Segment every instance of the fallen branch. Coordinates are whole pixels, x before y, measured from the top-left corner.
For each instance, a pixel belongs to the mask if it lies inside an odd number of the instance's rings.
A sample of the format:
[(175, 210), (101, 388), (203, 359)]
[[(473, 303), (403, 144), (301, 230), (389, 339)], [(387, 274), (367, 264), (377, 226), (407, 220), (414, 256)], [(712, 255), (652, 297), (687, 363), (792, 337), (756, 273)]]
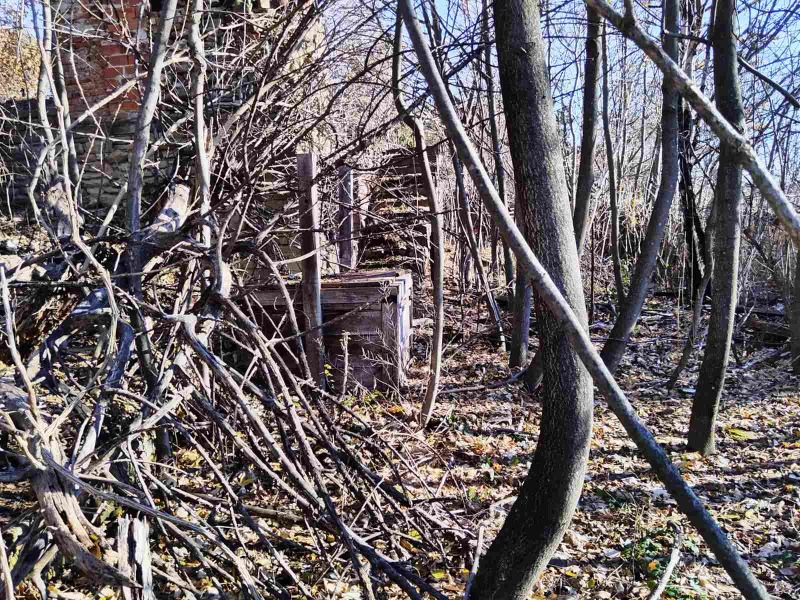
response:
[(683, 539), (683, 531), (679, 528), (676, 527), (677, 532), (674, 544), (668, 564), (656, 588), (652, 591), (647, 600), (658, 600), (665, 589), (675, 568), (680, 560), (681, 554), (680, 552)]

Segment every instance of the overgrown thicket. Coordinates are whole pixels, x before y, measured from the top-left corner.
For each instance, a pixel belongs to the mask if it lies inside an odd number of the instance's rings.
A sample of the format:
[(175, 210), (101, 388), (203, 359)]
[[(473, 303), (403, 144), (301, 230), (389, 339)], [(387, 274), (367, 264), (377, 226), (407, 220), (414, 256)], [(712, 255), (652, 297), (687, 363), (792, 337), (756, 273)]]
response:
[[(46, 69), (55, 110), (30, 188), (37, 215), (50, 236), (25, 249), (25, 260), (5, 272), (6, 355), (22, 376), (19, 387), (4, 384), (7, 481), (31, 481), (39, 506), (13, 519), (16, 535), (7, 541), (14, 585), (30, 577), (36, 583), (58, 553), (68, 558), (90, 582), (130, 585), (133, 594), (148, 598), (167, 584), (197, 594), (210, 588), (257, 597), (316, 596), (329, 580), (342, 592), (359, 587), (367, 598), (392, 583), (413, 597), (425, 592), (441, 596), (418, 574), (407, 546), (447, 555), (452, 544), (470, 550), (457, 518), (437, 504), (422, 501), (433, 492), (413, 480), (414, 466), (358, 413), (345, 389), (326, 395), (309, 384), (287, 361), (302, 363), (297, 336), (267, 337), (260, 327), (268, 317), (252, 295), (255, 281), (278, 281), (285, 229), (297, 226), (295, 154), (305, 146), (323, 154), (319, 185), (325, 190), (343, 160), (367, 169), (376, 164), (374, 142), (391, 143), (386, 121), (392, 119), (386, 67), (392, 43), (379, 6), (293, 4), (280, 11), (248, 13), (217, 6), (166, 4), (152, 18), (152, 47), (141, 49), (143, 74), (162, 68), (161, 78), (143, 77), (135, 83), (141, 99), (140, 126), (134, 133), (130, 176), (111, 183), (120, 188), (111, 206), (92, 210), (71, 165), (84, 159), (69, 149), (80, 134), (69, 124), (91, 119), (104, 125), (91, 106), (66, 106), (57, 72), (70, 67), (65, 48), (81, 33), (70, 29), (65, 15), (55, 13), (45, 29), (56, 30)], [(58, 322), (33, 320), (25, 331), (19, 318), (36, 312), (49, 296), (69, 306)], [(151, 539), (166, 549), (168, 561), (150, 550)], [(242, 503), (241, 494), (262, 498), (257, 507)], [(28, 126), (37, 132), (46, 130), (34, 117)], [(58, 197), (39, 208), (39, 195)], [(22, 355), (15, 344), (20, 337), (27, 343)]]
[[(775, 1), (741, 6), (748, 16), (735, 29), (733, 2), (676, 1), (660, 9), (626, 2), (624, 17), (599, 0), (543, 4), (540, 11), (523, 1), (403, 4), (341, 0), (290, 3), (274, 8), (235, 3), (161, 1), (134, 31), (107, 3), (83, 3), (97, 19), (97, 29), (74, 28), (69, 6), (33, 2), (0, 32), (5, 51), (30, 62), (30, 40), (38, 40), (38, 68), (15, 71), (8, 81), (35, 82), (21, 102), (3, 104), (0, 136), (7, 203), (1, 289), (4, 319), (1, 482), (32, 490), (36, 502), (7, 521), (0, 560), (7, 599), (22, 582), (48, 596), (42, 574), (62, 563), (91, 588), (121, 587), (126, 598), (152, 598), (174, 593), (253, 597), (447, 597), (429, 561), (477, 570), (482, 532), (423, 478), (405, 440), (426, 435), (404, 422), (384, 429), (380, 394), (340, 380), (320, 390), (306, 362), (301, 326), (285, 283), (297, 271), (299, 224), (297, 154), (316, 153), (327, 266), (335, 262), (338, 168), (350, 166), (361, 181), (361, 196), (372, 198), (391, 157), (430, 148), (435, 161), (423, 189), (400, 193), (427, 197), (428, 207), (397, 219), (369, 204), (362, 243), (376, 243), (430, 222), (433, 232), (419, 254), (432, 257), (433, 303), (426, 283), (418, 289), (417, 316), (434, 316), (428, 387), (392, 391), (421, 405), (424, 424), (435, 414), (441, 356), (445, 261), (453, 286), (482, 300), (498, 351), (507, 338), (514, 367), (528, 367), (531, 391), (544, 380), (544, 428), (531, 477), (519, 496), (541, 512), (542, 543), (523, 527), (497, 539), (514, 539), (516, 558), (495, 544), (491, 563), (476, 579), (481, 594), (526, 594), (556, 548), (578, 500), (591, 434), (590, 374), (634, 440), (747, 597), (765, 597), (743, 561), (641, 422), (613, 378), (646, 299), (657, 290), (694, 309), (685, 356), (703, 341), (703, 301), (729, 287), (728, 313), (713, 317), (731, 325), (715, 344), (730, 344), (736, 307), (760, 307), (800, 327), (793, 203), (800, 189), (796, 127), (798, 7)], [(137, 98), (136, 125), (122, 141), (110, 133), (121, 115), (69, 95), (66, 81), (79, 77), (74, 42), (123, 42), (135, 57), (136, 74), (101, 103)], [(720, 70), (722, 46), (740, 94), (742, 116), (733, 129), (707, 108), (727, 91)], [(603, 314), (621, 315), (613, 361), (595, 351), (588, 336), (581, 290), (591, 326)], [(279, 288), (288, 308), (277, 328), (256, 294), (265, 283)], [(741, 181), (733, 216), (719, 197), (725, 169), (735, 169)], [(532, 296), (536, 302), (540, 354), (526, 365)], [(724, 271), (717, 239), (729, 246), (741, 238), (741, 258)], [(494, 13), (534, 15), (520, 30), (493, 22)], [(540, 481), (570, 465), (542, 503)], [(104, 162), (117, 143), (126, 161), (124, 172)], [(530, 516), (522, 502), (509, 520), (511, 529)], [(572, 211), (583, 216), (577, 243), (569, 224)], [(512, 336), (499, 306), (515, 307)], [(569, 444), (556, 442), (581, 411)], [(676, 77), (672, 60), (697, 86)], [(429, 277), (423, 260), (418, 281)], [(518, 231), (504, 206), (516, 213)]]

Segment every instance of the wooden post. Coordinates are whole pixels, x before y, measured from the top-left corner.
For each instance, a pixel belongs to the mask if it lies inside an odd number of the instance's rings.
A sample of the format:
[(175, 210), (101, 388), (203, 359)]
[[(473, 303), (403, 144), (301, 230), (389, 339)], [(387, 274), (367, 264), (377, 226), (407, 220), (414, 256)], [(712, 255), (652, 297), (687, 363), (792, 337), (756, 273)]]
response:
[(338, 168), (339, 186), (339, 207), (337, 216), (338, 222), (338, 261), (341, 268), (350, 271), (357, 267), (357, 246), (354, 237), (355, 233), (354, 218), (354, 198), (353, 175), (350, 167), (344, 166)]
[(301, 251), (303, 255), (314, 253), (302, 261), (302, 289), (303, 311), (306, 317), (305, 349), (308, 363), (313, 379), (323, 388), (325, 383), (322, 337), (321, 279), (320, 258), (319, 208), (317, 194), (317, 187), (314, 181), (317, 174), (316, 157), (312, 152), (297, 156), (297, 166), (299, 185), (299, 201), (301, 236)]
[[(353, 194), (354, 212), (353, 225), (354, 237), (360, 239), (361, 232), (367, 225), (369, 206), (369, 198), (367, 194), (361, 195), (362, 190), (358, 184), (358, 180), (354, 178), (353, 187)], [(360, 245), (357, 241), (356, 248)]]

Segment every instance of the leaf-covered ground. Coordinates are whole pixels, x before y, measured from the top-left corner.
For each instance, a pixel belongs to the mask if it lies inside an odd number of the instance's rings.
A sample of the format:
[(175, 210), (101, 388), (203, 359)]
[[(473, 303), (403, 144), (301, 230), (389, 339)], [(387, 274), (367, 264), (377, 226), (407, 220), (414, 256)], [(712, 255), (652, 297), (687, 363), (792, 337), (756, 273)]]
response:
[[(800, 598), (800, 379), (791, 374), (787, 357), (776, 358), (776, 348), (750, 345), (746, 334), (740, 335), (741, 366), (730, 364), (718, 426), (718, 453), (708, 459), (686, 451), (685, 440), (698, 364), (697, 352), (673, 393), (667, 393), (665, 384), (680, 353), (687, 315), (668, 302), (650, 304), (618, 377), (639, 414), (734, 541), (755, 572), (777, 598)], [(595, 425), (586, 483), (573, 524), (538, 586), (535, 597), (576, 596), (583, 598), (644, 598), (663, 574), (679, 529), (684, 531), (680, 560), (663, 598), (740, 598), (732, 583), (650, 470), (600, 396), (596, 395)], [(516, 382), (498, 389), (467, 390), (440, 396), (434, 431), (418, 443), (419, 471), (450, 505), (473, 524), (473, 530), (485, 527), (487, 544), (498, 530), (524, 478), (536, 444), (542, 405)], [(505, 356), (486, 342), (490, 325), (468, 317), (453, 326), (445, 367), (444, 389), (469, 388), (509, 379)], [(442, 588), (455, 595), (463, 588), (467, 565), (460, 570), (438, 570)], [(417, 407), (402, 403), (388, 410), (412, 426)], [(599, 346), (609, 324), (597, 321), (591, 330)], [(475, 327), (485, 329), (476, 336)]]
[[(346, 400), (393, 449), (406, 487), (417, 499), (414, 512), (436, 503), (453, 517), (440, 530), (439, 552), (423, 551), (418, 530), (400, 532), (400, 544), (419, 575), (437, 585), (448, 597), (459, 598), (469, 577), (479, 531), (483, 532), (484, 550), (499, 529), (525, 476), (537, 441), (542, 404), (518, 383), (508, 383), (507, 354), (500, 352), (483, 304), (477, 295), (459, 296), (451, 289), (447, 297), (446, 351), (442, 387), (431, 430), (421, 433), (416, 422), (426, 376), (430, 333), (429, 304), (419, 303), (408, 388), (381, 395), (364, 390)], [(709, 459), (685, 451), (685, 437), (700, 353), (696, 353), (674, 392), (666, 393), (665, 384), (682, 348), (688, 313), (670, 299), (649, 303), (618, 378), (640, 415), (735, 542), (756, 573), (777, 598), (800, 598), (800, 379), (793, 375), (779, 346), (762, 344), (743, 328), (738, 331), (737, 363), (731, 361), (718, 428), (718, 453)], [(661, 577), (679, 530), (683, 531), (680, 560), (663, 598), (738, 598), (736, 590), (635, 449), (601, 397), (597, 396), (592, 448), (584, 492), (570, 530), (537, 587), (534, 597), (643, 598)], [(327, 561), (307, 550), (315, 545), (301, 519), (296, 526), (276, 521), (273, 528), (296, 546), (285, 548), (287, 559), (320, 598), (360, 598), (359, 588), (346, 578), (334, 577)], [(58, 560), (47, 574), (52, 598), (119, 597), (119, 589), (94, 589), (66, 563)], [(196, 494), (213, 494), (216, 486), (196, 452), (186, 447), (177, 452), (177, 485)], [(4, 529), (36, 506), (28, 485), (4, 484), (0, 486), (0, 523)], [(235, 480), (242, 500), (252, 506), (283, 510), (244, 472)], [(194, 584), (209, 598), (217, 597), (206, 573), (187, 558), (183, 564), (195, 575)], [(598, 310), (591, 332), (599, 347), (610, 326), (611, 316)], [(189, 597), (160, 578), (157, 582), (158, 597)], [(152, 549), (166, 572), (172, 558), (156, 538)], [(252, 561), (268, 570), (275, 568), (252, 540)], [(31, 585), (25, 585), (20, 597), (37, 597)], [(394, 482), (394, 473), (388, 468), (381, 475)]]

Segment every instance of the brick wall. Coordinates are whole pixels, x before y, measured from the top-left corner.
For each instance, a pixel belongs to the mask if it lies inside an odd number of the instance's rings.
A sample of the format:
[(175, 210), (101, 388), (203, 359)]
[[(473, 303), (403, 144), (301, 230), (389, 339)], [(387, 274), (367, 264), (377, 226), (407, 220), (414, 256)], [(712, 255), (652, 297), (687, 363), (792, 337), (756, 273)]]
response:
[[(120, 185), (126, 181), (139, 106), (139, 94), (146, 73), (150, 40), (158, 23), (159, 0), (64, 0), (58, 7), (54, 19), (64, 70), (64, 76), (71, 118), (75, 119), (126, 83), (141, 77), (136, 85), (96, 111), (73, 132), (81, 176), (82, 208), (101, 210), (116, 198)], [(28, 203), (27, 186), (44, 139), (34, 100), (0, 107), (0, 112), (14, 118), (15, 131), (10, 142), (0, 144), (0, 194), (0, 201), (8, 198), (11, 204)], [(161, 146), (155, 159), (163, 177), (169, 174), (179, 147), (189, 155), (192, 150), (190, 140), (185, 138), (189, 127), (184, 127)], [(312, 32), (296, 60), (308, 60), (309, 48), (318, 47), (324, 38), (322, 27), (317, 25), (318, 31)], [(188, 78), (180, 74), (191, 65), (184, 63), (169, 70), (184, 79), (179, 85), (166, 84), (178, 97), (188, 91)], [(255, 0), (256, 11), (272, 11), (285, 4), (284, 0)], [(173, 35), (179, 35), (186, 3), (180, 3)], [(146, 183), (160, 177), (152, 167), (145, 171)], [(50, 125), (56, 126), (55, 111), (50, 103)], [(154, 140), (162, 134), (157, 123), (151, 133)], [(188, 155), (181, 165), (191, 164), (192, 158)], [(228, 100), (224, 98), (217, 105), (218, 110)], [(47, 185), (47, 177), (42, 177), (39, 184)]]
[[(151, 10), (151, 0), (66, 0), (53, 15), (64, 68), (64, 76), (70, 115), (74, 119), (146, 70), (148, 37), (157, 20), (157, 13)], [(112, 100), (79, 125), (73, 135), (81, 176), (82, 205), (86, 209), (102, 209), (116, 198), (121, 183), (127, 180), (130, 156), (139, 106), (139, 85)], [(2, 108), (5, 115), (14, 115), (17, 125), (0, 156), (5, 168), (0, 170), (0, 194), (13, 205), (22, 206), (28, 203), (27, 189), (38, 154), (44, 143), (35, 100), (8, 103)], [(53, 102), (48, 101), (48, 111), (52, 127), (57, 123)], [(47, 185), (46, 177), (41, 177), (40, 186)], [(152, 174), (146, 173), (146, 183)]]
[[(70, 105), (73, 113), (78, 114), (105, 98), (112, 92), (135, 76), (137, 72), (136, 60), (141, 40), (146, 39), (145, 31), (149, 24), (150, 10), (149, 0), (114, 0), (109, 3), (94, 3), (71, 0), (65, 7), (60, 16), (64, 23), (64, 31), (60, 36), (63, 47), (72, 47), (72, 64), (64, 69)], [(115, 116), (119, 118), (133, 118), (138, 108), (138, 95), (135, 88), (108, 104), (99, 111), (100, 116)], [(140, 55), (139, 60), (147, 59)]]

